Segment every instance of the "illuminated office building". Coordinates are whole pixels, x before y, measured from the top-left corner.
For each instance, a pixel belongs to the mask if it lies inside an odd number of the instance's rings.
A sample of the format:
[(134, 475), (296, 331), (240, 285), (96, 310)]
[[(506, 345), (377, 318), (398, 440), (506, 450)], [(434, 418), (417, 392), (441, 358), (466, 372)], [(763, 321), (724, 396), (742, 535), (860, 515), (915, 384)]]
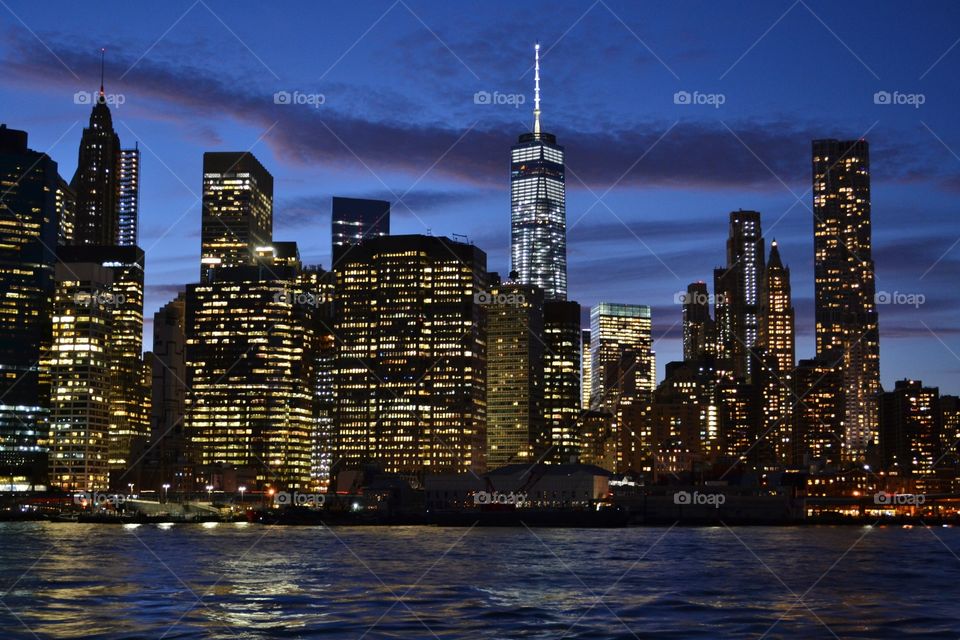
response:
[(650, 307), (643, 305), (608, 303), (602, 302), (591, 308), (591, 344), (593, 407), (615, 411), (620, 404), (629, 402), (643, 392), (652, 392), (655, 388), (655, 356), (652, 346), (652, 328)]
[(59, 219), (63, 198), (72, 196), (59, 174), (57, 164), (45, 154), (28, 149), (27, 133), (0, 125), (0, 188), (4, 194), (0, 201), (0, 286), (4, 294), (0, 297), (0, 488), (26, 490), (43, 484), (47, 474), (47, 459), (44, 445), (48, 406), (48, 393), (39, 362), (51, 343), (51, 319), (54, 290), (55, 250), (58, 241)]
[(335, 267), (336, 337), (340, 341), (335, 382), (336, 455), (346, 467), (374, 462), (387, 471), (416, 475), (429, 471), (482, 471), (486, 465), (486, 308), (474, 296), (486, 288), (486, 255), (476, 247), (441, 237), (406, 235), (371, 238), (353, 247)]
[(272, 235), (273, 177), (250, 152), (206, 152), (203, 157), (203, 182), (201, 236), (201, 282), (211, 282), (213, 270), (222, 267), (252, 265), (255, 261), (257, 248), (271, 245)]
[(713, 321), (710, 316), (709, 297), (706, 283), (702, 282), (689, 283), (683, 302), (683, 352), (684, 360), (695, 360), (711, 354), (715, 353)]
[(259, 488), (302, 489), (310, 485), (310, 440), (314, 427), (311, 348), (313, 343), (311, 311), (297, 287), (298, 266), (291, 266), (291, 256), (280, 246), (273, 263), (264, 260), (258, 265), (214, 268), (209, 281), (187, 286), (185, 308), (187, 393), (185, 428), (191, 452), (201, 469), (223, 467), (251, 475)]
[(539, 43), (536, 47), (534, 116), (533, 131), (520, 136), (519, 141), (511, 150), (511, 245), (512, 271), (517, 272), (519, 282), (537, 286), (544, 290), (545, 300), (565, 300), (567, 295), (566, 219), (564, 148), (557, 144), (555, 135), (541, 131), (539, 56)]
[(544, 302), (544, 408), (547, 433), (549, 437), (549, 453), (543, 460), (547, 462), (568, 463), (579, 453), (579, 418), (582, 413), (580, 377), (581, 371), (581, 307), (577, 302), (554, 300)]
[(945, 464), (956, 466), (960, 463), (960, 397), (952, 395), (941, 395), (940, 399), (941, 421), (941, 447), (943, 452)]
[(332, 264), (336, 267), (342, 254), (349, 246), (354, 245), (365, 239), (390, 235), (390, 203), (386, 201), (333, 196), (332, 201), (331, 228), (332, 232)]
[(872, 251), (869, 147), (865, 140), (842, 141), (826, 139), (813, 141), (813, 189), (816, 346), (818, 356), (836, 357), (842, 353), (843, 393), (844, 458), (853, 461), (863, 460), (869, 446), (876, 442), (878, 427), (878, 395), (881, 391), (879, 364), (879, 336)]
[(114, 317), (113, 271), (94, 262), (58, 263), (56, 267), (56, 289), (53, 306), (53, 343), (42, 363), (50, 378), (49, 469), (51, 484), (64, 490), (105, 490), (109, 483), (111, 436), (111, 401), (114, 378), (111, 346)]
[(101, 77), (101, 86), (91, 113), (88, 126), (83, 130), (79, 150), (77, 168), (70, 185), (76, 195), (76, 213), (71, 244), (105, 246), (116, 244), (119, 226), (118, 216), (119, 212), (121, 155), (120, 140), (113, 127), (112, 118), (106, 99)]
[(131, 450), (148, 438), (150, 431), (149, 391), (143, 380), (142, 339), (143, 330), (144, 252), (137, 247), (79, 245), (59, 248), (58, 258), (68, 272), (75, 265), (96, 264), (110, 272), (109, 288), (88, 291), (88, 295), (101, 297), (109, 313), (108, 339), (106, 345), (110, 373), (109, 388), (109, 465), (112, 470), (124, 469), (130, 461)]
[(508, 281), (504, 283), (492, 282), (485, 295), (478, 298), (487, 308), (487, 467), (494, 469), (508, 464), (539, 459), (549, 447), (549, 436), (544, 427), (544, 350), (542, 338), (543, 328), (543, 292), (536, 287)]
[(120, 151), (118, 208), (117, 221), (117, 237), (115, 244), (122, 246), (137, 246), (138, 238), (138, 231), (140, 180), (140, 152), (138, 146), (132, 149), (124, 149)]
[(727, 245), (726, 266), (715, 270), (715, 312), (718, 340), (717, 350), (720, 357), (729, 361), (735, 376), (749, 379), (752, 365), (749, 353), (756, 345), (759, 333), (759, 317), (761, 306), (761, 291), (764, 268), (764, 251), (759, 212), (739, 210), (730, 213)]
[(936, 465), (940, 462), (943, 448), (942, 437), (943, 430), (939, 390), (935, 387), (924, 387), (921, 381), (909, 380), (897, 380), (894, 390), (882, 393), (880, 399), (880, 427), (879, 442), (883, 467), (889, 471), (896, 471), (902, 475), (919, 476), (932, 475)]

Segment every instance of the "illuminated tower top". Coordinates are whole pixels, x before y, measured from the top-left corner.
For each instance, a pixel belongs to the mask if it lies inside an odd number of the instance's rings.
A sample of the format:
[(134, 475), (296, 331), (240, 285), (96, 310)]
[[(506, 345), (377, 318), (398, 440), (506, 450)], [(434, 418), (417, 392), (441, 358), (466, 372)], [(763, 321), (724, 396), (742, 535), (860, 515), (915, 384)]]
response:
[(535, 77), (534, 82), (535, 86), (534, 99), (534, 126), (533, 130), (534, 134), (539, 135), (541, 131), (540, 122), (540, 117), (541, 113), (540, 106), (540, 70), (539, 61), (540, 43), (535, 43)]

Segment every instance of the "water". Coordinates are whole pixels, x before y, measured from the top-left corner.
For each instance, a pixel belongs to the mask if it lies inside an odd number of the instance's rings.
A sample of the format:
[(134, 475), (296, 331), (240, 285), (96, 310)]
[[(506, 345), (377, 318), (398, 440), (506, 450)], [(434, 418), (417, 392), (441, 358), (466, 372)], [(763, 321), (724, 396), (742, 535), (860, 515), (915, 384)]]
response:
[(0, 638), (95, 638), (99, 639), (270, 638), (583, 638), (960, 638), (956, 584), (960, 568), (960, 529), (829, 527), (787, 528), (635, 528), (614, 530), (398, 528), (291, 528), (233, 525), (124, 526), (40, 523), (0, 523)]

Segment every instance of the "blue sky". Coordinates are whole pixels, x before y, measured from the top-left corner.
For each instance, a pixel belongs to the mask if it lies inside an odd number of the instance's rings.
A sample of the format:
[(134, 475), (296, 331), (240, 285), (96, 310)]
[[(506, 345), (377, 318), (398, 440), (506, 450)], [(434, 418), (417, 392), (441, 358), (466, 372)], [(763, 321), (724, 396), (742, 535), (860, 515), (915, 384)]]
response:
[[(798, 358), (812, 357), (812, 227), (809, 144), (816, 137), (867, 138), (872, 146), (874, 248), (878, 291), (923, 296), (924, 303), (880, 306), (881, 370), (885, 387), (907, 376), (960, 393), (960, 305), (955, 294), (960, 254), (957, 196), (960, 192), (960, 88), (960, 5), (947, 3), (781, 1), (757, 2), (347, 2), (273, 3), (199, 2), (74, 4), (10, 1), (0, 9), (3, 123), (29, 131), (31, 148), (49, 152), (69, 179), (90, 106), (74, 102), (76, 91), (95, 91), (99, 81), (99, 48), (107, 47), (106, 93), (123, 96), (112, 115), (123, 144), (143, 149), (141, 245), (147, 252), (147, 315), (199, 275), (201, 154), (209, 150), (251, 150), (275, 176), (275, 239), (296, 239), (306, 262), (329, 264), (331, 195), (382, 197), (394, 201), (393, 232), (467, 235), (488, 253), (490, 270), (509, 271), (509, 146), (532, 125), (532, 42), (542, 42), (543, 123), (567, 149), (570, 295), (586, 307), (601, 300), (652, 305), (659, 367), (680, 357), (680, 312), (673, 295), (723, 262), (728, 212), (738, 208), (761, 210), (767, 240), (775, 236), (791, 272), (798, 327)], [(523, 96), (524, 105), (474, 103), (477, 91)], [(277, 91), (323, 96), (323, 104), (274, 104)], [(722, 95), (723, 104), (675, 104), (674, 94)], [(875, 104), (878, 90), (898, 97), (914, 104)]]

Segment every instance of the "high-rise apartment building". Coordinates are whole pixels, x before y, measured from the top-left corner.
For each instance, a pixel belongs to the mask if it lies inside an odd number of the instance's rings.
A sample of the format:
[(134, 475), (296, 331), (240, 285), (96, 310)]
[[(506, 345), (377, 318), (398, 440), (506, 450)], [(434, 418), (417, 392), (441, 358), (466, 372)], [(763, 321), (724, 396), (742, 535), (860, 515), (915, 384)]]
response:
[(715, 343), (713, 321), (710, 316), (710, 298), (706, 283), (700, 281), (688, 284), (686, 293), (682, 300), (683, 306), (683, 353), (684, 359), (689, 361), (696, 360), (715, 353)]
[(872, 259), (871, 209), (869, 147), (865, 140), (846, 141), (824, 139), (813, 141), (813, 190), (816, 345), (818, 355), (830, 354), (830, 358), (842, 357), (843, 393), (844, 458), (853, 461), (862, 460), (870, 444), (876, 442), (878, 427), (878, 395), (881, 391), (879, 364), (879, 334), (875, 295), (874, 265)]
[(882, 393), (879, 404), (880, 416), (880, 427), (879, 440), (882, 464), (887, 471), (895, 471), (902, 475), (919, 476), (931, 476), (941, 459), (943, 449), (942, 434), (943, 429), (939, 390), (935, 387), (924, 387), (921, 381), (904, 379), (896, 382), (894, 390)]
[(577, 302), (554, 300), (544, 302), (543, 338), (544, 350), (544, 412), (550, 452), (543, 459), (548, 462), (566, 463), (578, 454), (581, 408), (580, 364), (581, 350), (581, 307)]

